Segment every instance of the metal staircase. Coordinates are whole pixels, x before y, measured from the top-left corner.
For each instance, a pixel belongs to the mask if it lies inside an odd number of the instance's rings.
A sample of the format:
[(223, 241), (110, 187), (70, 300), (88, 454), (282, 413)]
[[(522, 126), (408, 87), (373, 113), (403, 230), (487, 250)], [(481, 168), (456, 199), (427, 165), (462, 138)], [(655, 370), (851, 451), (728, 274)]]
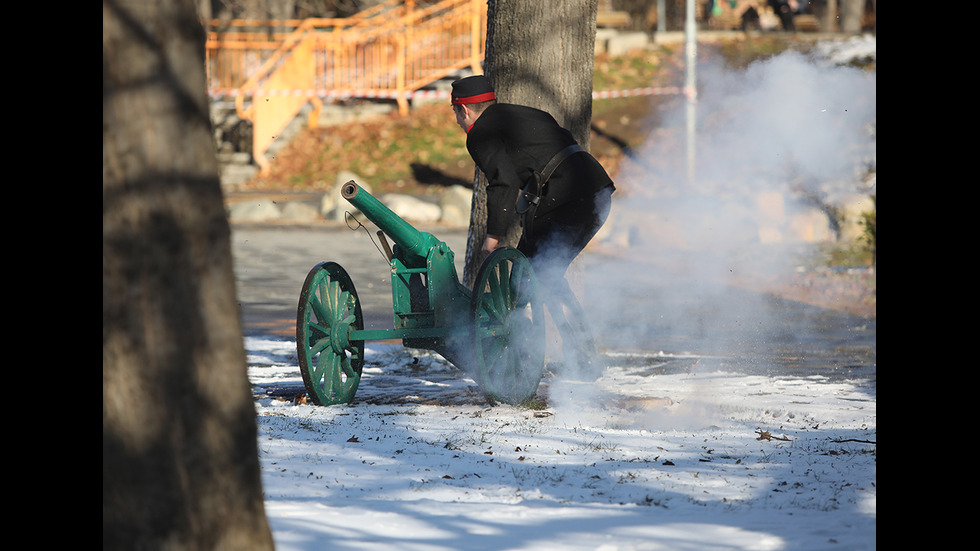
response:
[(206, 56), (209, 95), (213, 98), (233, 99), (238, 117), (251, 123), (252, 156), (262, 174), (268, 170), (267, 150), (276, 138), (308, 105), (312, 105), (307, 124), (315, 126), (324, 101), (360, 97), (393, 99), (402, 113), (407, 113), (410, 100), (423, 87), (466, 68), (479, 74), (485, 51), (486, 0), (446, 0), (421, 7), (413, 1), (389, 0), (353, 17), (338, 19), (312, 19), (289, 21), (238, 21), (209, 23)]

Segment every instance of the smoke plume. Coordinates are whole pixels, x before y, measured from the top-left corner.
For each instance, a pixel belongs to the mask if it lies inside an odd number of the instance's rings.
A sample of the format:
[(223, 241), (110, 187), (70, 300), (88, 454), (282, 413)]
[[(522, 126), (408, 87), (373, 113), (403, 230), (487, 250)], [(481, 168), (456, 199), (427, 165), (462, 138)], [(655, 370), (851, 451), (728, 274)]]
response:
[[(600, 345), (606, 352), (662, 355), (671, 363), (690, 369), (765, 369), (770, 351), (793, 346), (807, 326), (800, 320), (791, 320), (771, 299), (751, 291), (754, 285), (795, 271), (816, 244), (836, 240), (838, 229), (830, 213), (847, 199), (876, 193), (866, 175), (875, 167), (876, 73), (832, 62), (830, 57), (787, 52), (736, 71), (708, 62), (699, 65), (695, 134), (689, 142), (689, 110), (681, 100), (638, 150), (619, 167), (611, 217), (595, 242), (598, 254), (583, 255), (569, 279), (584, 279), (586, 317)], [(595, 385), (578, 385), (555, 393), (555, 398), (568, 397), (568, 407), (587, 403)]]

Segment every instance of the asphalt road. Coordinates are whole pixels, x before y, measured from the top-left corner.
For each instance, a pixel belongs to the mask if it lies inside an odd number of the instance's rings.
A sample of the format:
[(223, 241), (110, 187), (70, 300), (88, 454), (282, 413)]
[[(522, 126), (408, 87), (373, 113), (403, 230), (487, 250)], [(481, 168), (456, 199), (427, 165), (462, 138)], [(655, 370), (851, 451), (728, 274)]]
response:
[[(238, 297), (241, 304), (246, 335), (269, 334), (294, 337), (298, 300), (304, 280), (312, 268), (320, 262), (331, 261), (340, 264), (350, 275), (363, 309), (366, 329), (384, 329), (393, 327), (392, 317), (390, 271), (373, 226), (353, 230), (342, 224), (318, 225), (307, 226), (261, 226), (233, 227), (232, 239)], [(467, 229), (443, 229), (429, 231), (448, 244), (456, 254), (457, 272), (462, 274)]]
[[(601, 253), (585, 253), (572, 276), (573, 286), (584, 291), (583, 311), (602, 351), (623, 361), (649, 365), (651, 375), (681, 364), (686, 369), (726, 369), (783, 376), (822, 376), (830, 378), (864, 378), (874, 384), (876, 373), (876, 320), (819, 308), (712, 282), (711, 278), (679, 271), (675, 266), (644, 256), (609, 256)], [(246, 335), (263, 335), (294, 339), (297, 302), (306, 275), (318, 262), (336, 261), (350, 273), (364, 312), (366, 329), (392, 328), (390, 274), (373, 228), (354, 230), (339, 224), (307, 226), (235, 226), (232, 235), (237, 290)], [(457, 273), (462, 277), (466, 237), (466, 228), (419, 228), (446, 242), (456, 254)], [(677, 363), (663, 360), (680, 357), (694, 360)]]

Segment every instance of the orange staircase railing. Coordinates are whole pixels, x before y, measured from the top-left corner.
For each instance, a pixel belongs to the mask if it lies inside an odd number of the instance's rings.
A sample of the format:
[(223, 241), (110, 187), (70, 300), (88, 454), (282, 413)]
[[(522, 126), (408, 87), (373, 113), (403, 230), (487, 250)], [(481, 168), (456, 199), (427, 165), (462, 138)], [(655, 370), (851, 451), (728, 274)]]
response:
[(323, 100), (350, 97), (394, 98), (403, 114), (407, 112), (410, 96), (420, 89), (467, 66), (478, 73), (485, 52), (486, 0), (446, 0), (423, 7), (412, 2), (390, 0), (350, 18), (291, 21), (238, 21), (224, 24), (223, 32), (209, 32), (207, 46), (208, 91), (212, 97), (230, 96), (234, 98), (238, 115), (253, 124), (253, 157), (264, 174), (270, 165), (264, 155), (277, 136), (297, 115), (307, 103), (314, 105), (307, 124), (315, 126)]

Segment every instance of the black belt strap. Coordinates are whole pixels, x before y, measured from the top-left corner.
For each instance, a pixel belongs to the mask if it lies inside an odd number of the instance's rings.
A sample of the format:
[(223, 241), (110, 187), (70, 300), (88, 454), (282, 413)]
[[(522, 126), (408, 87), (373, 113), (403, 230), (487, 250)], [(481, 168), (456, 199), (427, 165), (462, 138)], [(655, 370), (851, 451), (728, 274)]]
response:
[(578, 144), (573, 144), (564, 148), (554, 156), (540, 173), (535, 172), (519, 195), (517, 203), (517, 212), (522, 216), (523, 238), (532, 248), (535, 241), (533, 228), (536, 209), (544, 192), (545, 186), (553, 173), (566, 158), (582, 150)]
[(542, 171), (542, 184), (543, 186), (560, 164), (569, 156), (582, 150), (582, 148), (577, 144), (572, 144), (559, 152), (552, 158)]
[(544, 186), (550, 178), (553, 173), (566, 158), (582, 150), (578, 144), (573, 144), (566, 147), (553, 156), (541, 172), (533, 174), (531, 179), (519, 195), (518, 204), (518, 213), (523, 215), (529, 211), (533, 213), (533, 209), (537, 206), (544, 191)]

